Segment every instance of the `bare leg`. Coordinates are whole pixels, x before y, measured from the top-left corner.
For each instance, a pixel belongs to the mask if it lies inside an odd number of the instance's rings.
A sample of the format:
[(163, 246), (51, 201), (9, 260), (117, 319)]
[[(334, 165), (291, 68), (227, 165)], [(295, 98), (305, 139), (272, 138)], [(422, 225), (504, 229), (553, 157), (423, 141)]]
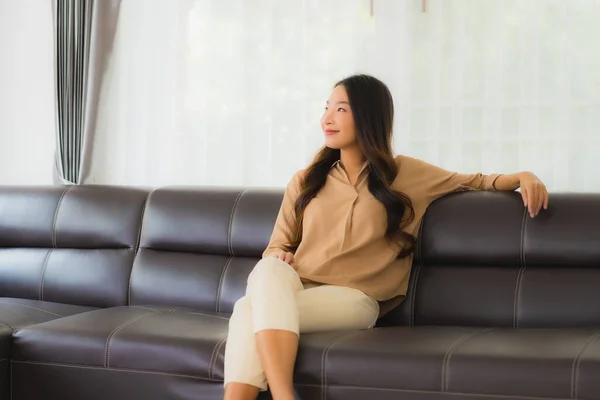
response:
[(225, 389), (225, 393), (224, 400), (256, 400), (260, 390), (258, 387), (251, 385), (236, 382), (232, 382), (228, 383)]
[(258, 352), (269, 384), (270, 390), (275, 400), (293, 400), (293, 372), (298, 346), (298, 337), (296, 333), (285, 330), (268, 329), (257, 332), (255, 335)]

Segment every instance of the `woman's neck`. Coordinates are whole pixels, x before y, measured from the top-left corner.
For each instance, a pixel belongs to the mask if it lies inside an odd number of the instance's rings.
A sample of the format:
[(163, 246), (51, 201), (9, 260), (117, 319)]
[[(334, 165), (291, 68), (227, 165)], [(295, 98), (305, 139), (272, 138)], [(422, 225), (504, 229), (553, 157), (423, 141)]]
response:
[(351, 149), (342, 149), (340, 153), (340, 161), (343, 167), (347, 173), (358, 173), (362, 168), (366, 160), (366, 158), (359, 149), (355, 147)]

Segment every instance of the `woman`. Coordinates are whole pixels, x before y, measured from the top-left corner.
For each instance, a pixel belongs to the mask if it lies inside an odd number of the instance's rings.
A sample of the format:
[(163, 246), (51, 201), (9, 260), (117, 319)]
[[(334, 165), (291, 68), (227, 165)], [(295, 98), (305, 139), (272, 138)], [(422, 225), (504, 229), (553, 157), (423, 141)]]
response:
[(532, 174), (527, 172), (510, 175), (457, 174), (413, 158), (392, 155), (393, 100), (386, 85), (371, 76), (355, 75), (338, 82), (330, 95), (321, 123), (325, 136), (325, 145), (308, 168), (297, 173), (287, 186), (268, 248), (249, 276), (246, 295), (235, 304), (225, 351), (225, 399), (254, 399), (268, 384), (275, 400), (293, 399), (293, 371), (297, 350), (299, 333), (345, 329), (367, 329), (373, 327), (379, 317), (400, 303), (406, 293), (418, 227), (429, 204), (440, 196), (460, 190), (515, 190), (520, 186), (524, 203), (532, 218), (549, 205), (546, 187)]

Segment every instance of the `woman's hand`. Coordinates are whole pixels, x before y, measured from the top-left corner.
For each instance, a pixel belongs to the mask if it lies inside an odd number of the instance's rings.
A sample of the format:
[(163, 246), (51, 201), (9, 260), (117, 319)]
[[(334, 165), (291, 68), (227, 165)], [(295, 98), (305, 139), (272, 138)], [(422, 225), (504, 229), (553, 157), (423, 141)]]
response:
[(296, 267), (294, 259), (294, 254), (290, 252), (287, 252), (283, 250), (277, 250), (271, 255), (287, 263), (295, 269), (296, 269)]
[(533, 174), (529, 172), (524, 172), (519, 174), (521, 193), (525, 207), (527, 207), (530, 215), (533, 219), (538, 214), (541, 208), (547, 209), (549, 199), (547, 190), (544, 184)]

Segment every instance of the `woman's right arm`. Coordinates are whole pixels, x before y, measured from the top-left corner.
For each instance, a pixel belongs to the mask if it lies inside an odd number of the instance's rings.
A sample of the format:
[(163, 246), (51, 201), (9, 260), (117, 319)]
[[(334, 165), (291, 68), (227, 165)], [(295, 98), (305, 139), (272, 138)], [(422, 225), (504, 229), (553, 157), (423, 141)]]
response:
[(298, 226), (295, 215), (295, 204), (301, 189), (301, 180), (303, 171), (298, 171), (287, 185), (284, 195), (269, 243), (266, 249), (263, 253), (262, 257), (277, 256), (290, 250), (286, 246), (291, 243), (296, 236)]

